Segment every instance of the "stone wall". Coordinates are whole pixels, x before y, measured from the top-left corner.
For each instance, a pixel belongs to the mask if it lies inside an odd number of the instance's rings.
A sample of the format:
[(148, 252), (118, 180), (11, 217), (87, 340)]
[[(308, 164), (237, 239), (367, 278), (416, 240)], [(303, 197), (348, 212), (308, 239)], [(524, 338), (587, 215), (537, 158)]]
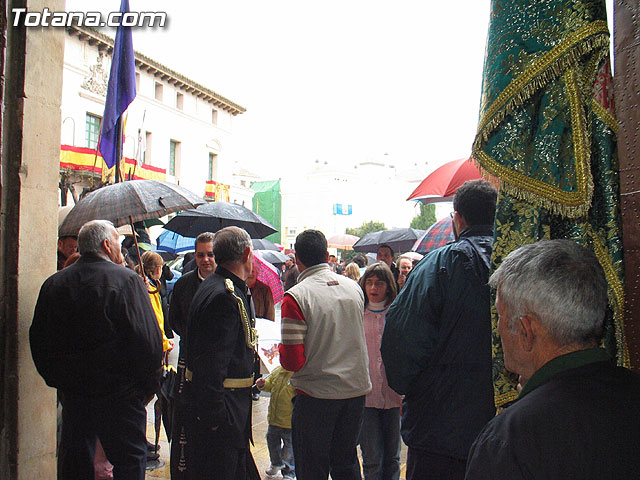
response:
[[(4, 360), (1, 382), (3, 394), (2, 428), (0, 442), (0, 478), (5, 480), (24, 479), (53, 479), (56, 475), (55, 455), (56, 399), (55, 390), (47, 387), (36, 371), (30, 354), (28, 332), (38, 291), (44, 279), (56, 270), (58, 176), (60, 129), (60, 105), (64, 51), (64, 30), (59, 28), (21, 27), (8, 26), (5, 74), (5, 108), (2, 137), (2, 199), (0, 269), (2, 304), (0, 315)], [(8, 1), (9, 26), (12, 22), (11, 8), (25, 7), (30, 11), (41, 11), (46, 6), (51, 12), (64, 10), (64, 0)]]

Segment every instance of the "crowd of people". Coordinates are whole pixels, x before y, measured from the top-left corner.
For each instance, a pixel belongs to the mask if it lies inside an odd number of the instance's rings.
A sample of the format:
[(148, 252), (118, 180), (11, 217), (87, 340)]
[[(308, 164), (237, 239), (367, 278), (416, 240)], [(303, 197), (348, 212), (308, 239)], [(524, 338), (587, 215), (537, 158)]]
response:
[[(101, 219), (85, 224), (76, 238), (59, 239), (58, 271), (41, 288), (29, 334), (34, 363), (47, 384), (58, 389), (63, 414), (57, 477), (64, 480), (93, 479), (98, 465), (107, 461), (112, 478), (143, 480), (147, 453), (145, 405), (158, 393), (163, 360), (174, 346), (166, 326), (180, 336), (171, 433), (170, 469), (172, 479), (261, 479), (251, 452), (252, 396), (256, 389), (270, 393), (267, 439), (271, 463), (266, 475), (286, 479), (399, 480), (401, 441), (408, 446), (406, 479), (441, 479), (634, 478), (640, 470), (640, 376), (614, 364), (600, 345), (607, 302), (607, 280), (596, 256), (573, 240), (544, 240), (518, 248), (492, 271), (493, 223), (497, 192), (488, 182), (478, 180), (465, 183), (455, 194), (453, 220), (455, 241), (426, 255), (415, 267), (410, 257), (396, 258), (390, 245), (381, 245), (374, 265), (359, 257), (343, 268), (328, 254), (326, 237), (317, 230), (305, 230), (295, 240), (295, 252), (286, 261), (282, 277), (285, 293), (281, 308), (280, 366), (265, 379), (257, 373), (255, 317), (276, 318), (269, 292), (257, 289), (251, 238), (237, 226), (196, 237), (193, 269), (177, 280), (166, 313), (160, 294), (163, 259), (152, 251), (144, 253), (137, 274), (126, 267), (114, 225)], [(519, 398), (501, 412), (495, 412), (492, 375), (491, 315), (494, 299), (506, 369), (519, 377)], [(356, 453), (361, 446), (362, 467)]]

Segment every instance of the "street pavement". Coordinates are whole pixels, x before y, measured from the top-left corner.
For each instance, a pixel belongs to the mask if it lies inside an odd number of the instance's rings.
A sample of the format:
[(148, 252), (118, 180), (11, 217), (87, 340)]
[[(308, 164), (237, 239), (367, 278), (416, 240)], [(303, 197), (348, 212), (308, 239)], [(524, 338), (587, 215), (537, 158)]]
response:
[[(264, 480), (269, 480), (283, 477), (269, 477), (264, 473), (270, 464), (269, 455), (265, 437), (268, 425), (267, 420), (267, 415), (269, 399), (269, 393), (262, 392), (260, 399), (257, 402), (253, 401), (253, 436), (255, 445), (251, 449), (258, 468)], [(170, 447), (162, 426), (160, 438), (160, 458), (164, 465), (159, 468), (147, 471), (146, 479), (170, 479), (169, 459)], [(155, 440), (154, 416), (153, 402), (151, 402), (147, 408), (147, 437), (152, 444)], [(401, 479), (405, 479), (406, 461), (406, 452), (407, 448), (403, 443), (401, 455)]]

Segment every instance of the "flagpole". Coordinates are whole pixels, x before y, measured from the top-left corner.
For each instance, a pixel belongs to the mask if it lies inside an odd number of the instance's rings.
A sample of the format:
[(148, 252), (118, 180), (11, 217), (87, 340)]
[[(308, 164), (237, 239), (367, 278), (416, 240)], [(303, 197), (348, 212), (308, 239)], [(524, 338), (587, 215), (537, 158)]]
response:
[[(121, 182), (122, 178), (120, 163), (122, 159), (122, 150), (123, 140), (122, 135), (124, 126), (122, 117), (127, 108), (136, 96), (135, 55), (132, 43), (131, 27), (121, 25), (116, 32), (110, 73), (101, 132), (101, 140), (99, 148), (103, 158), (108, 168), (116, 167), (115, 172), (115, 183)], [(120, 11), (123, 15), (129, 12), (129, 0), (121, 0)]]
[(120, 164), (122, 157), (122, 124), (123, 120), (121, 115), (117, 120), (116, 129), (116, 148), (115, 179), (115, 183), (119, 183), (121, 180)]

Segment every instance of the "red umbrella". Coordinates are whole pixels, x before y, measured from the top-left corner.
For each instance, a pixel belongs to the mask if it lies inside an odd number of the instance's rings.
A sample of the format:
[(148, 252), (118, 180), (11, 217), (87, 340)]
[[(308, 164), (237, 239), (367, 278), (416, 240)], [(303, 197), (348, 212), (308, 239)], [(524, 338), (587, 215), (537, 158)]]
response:
[(272, 265), (266, 261), (255, 255), (254, 255), (253, 260), (254, 270), (256, 273), (257, 280), (268, 286), (271, 291), (274, 300), (274, 304), (276, 304), (283, 299), (284, 293), (282, 284), (279, 277), (277, 269)]
[(464, 158), (446, 163), (428, 175), (414, 191), (407, 200), (413, 200), (422, 202), (424, 204), (446, 201), (451, 201), (458, 187), (468, 180), (473, 180), (483, 178), (477, 167), (470, 160)]
[(431, 251), (441, 247), (455, 240), (453, 229), (452, 218), (447, 217), (438, 221), (431, 226), (422, 237), (417, 240), (413, 246), (412, 251), (419, 253), (423, 255)]

